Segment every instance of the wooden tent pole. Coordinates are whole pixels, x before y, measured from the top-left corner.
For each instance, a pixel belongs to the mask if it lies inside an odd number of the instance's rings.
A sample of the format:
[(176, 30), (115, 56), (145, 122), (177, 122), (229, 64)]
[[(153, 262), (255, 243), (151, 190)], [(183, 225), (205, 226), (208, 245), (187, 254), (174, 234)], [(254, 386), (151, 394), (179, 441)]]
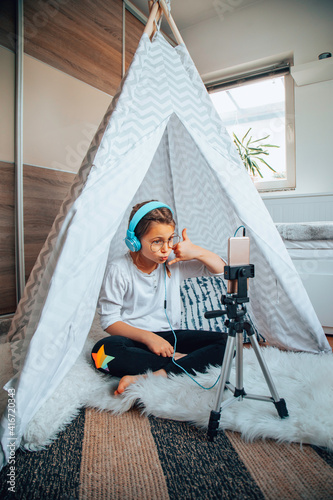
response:
[(154, 7), (151, 7), (151, 3), (149, 3), (150, 14), (149, 15), (146, 26), (145, 25), (144, 33), (149, 34), (147, 35), (151, 38), (155, 32), (156, 29), (155, 24), (155, 20), (157, 23), (162, 13), (160, 6), (158, 2), (157, 2), (152, 6)]
[[(150, 35), (149, 35), (151, 40), (152, 39), (156, 32), (157, 28), (157, 24), (163, 14), (163, 12), (160, 6), (159, 7), (156, 16), (153, 23), (153, 27), (152, 31)], [(150, 14), (154, 4), (154, 0), (149, 0), (148, 3), (149, 8), (149, 12)]]
[(179, 44), (183, 44), (184, 42), (176, 25), (172, 17), (171, 13), (169, 13), (168, 7), (165, 1), (166, 0), (158, 0), (167, 21), (175, 37), (177, 43)]
[(152, 6), (152, 1), (148, 1), (150, 12), (149, 16), (144, 32), (151, 38), (156, 31), (155, 20), (157, 23), (161, 16), (162, 12), (163, 12), (167, 21), (176, 40), (177, 44), (182, 44), (184, 42), (176, 25), (169, 11), (165, 0), (159, 0)]

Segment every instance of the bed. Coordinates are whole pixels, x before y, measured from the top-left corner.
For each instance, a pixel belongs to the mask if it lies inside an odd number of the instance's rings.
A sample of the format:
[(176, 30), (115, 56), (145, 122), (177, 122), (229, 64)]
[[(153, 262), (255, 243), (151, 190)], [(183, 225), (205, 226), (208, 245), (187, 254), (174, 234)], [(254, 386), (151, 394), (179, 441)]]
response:
[(329, 334), (333, 334), (333, 222), (326, 221), (322, 222), (282, 223), (275, 224), (285, 244), (289, 254), (302, 280), (307, 292), (325, 332)]

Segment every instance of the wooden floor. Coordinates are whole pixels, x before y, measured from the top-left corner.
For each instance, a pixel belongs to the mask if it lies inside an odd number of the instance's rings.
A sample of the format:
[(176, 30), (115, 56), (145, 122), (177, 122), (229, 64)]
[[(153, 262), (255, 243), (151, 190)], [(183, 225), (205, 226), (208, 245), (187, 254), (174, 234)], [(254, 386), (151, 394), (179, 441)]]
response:
[[(327, 341), (328, 339), (329, 344), (333, 351), (333, 335), (326, 335)], [(264, 346), (269, 346), (268, 342), (259, 342), (259, 345)], [(245, 345), (244, 343), (244, 347), (251, 347), (251, 345), (250, 343), (246, 343)]]

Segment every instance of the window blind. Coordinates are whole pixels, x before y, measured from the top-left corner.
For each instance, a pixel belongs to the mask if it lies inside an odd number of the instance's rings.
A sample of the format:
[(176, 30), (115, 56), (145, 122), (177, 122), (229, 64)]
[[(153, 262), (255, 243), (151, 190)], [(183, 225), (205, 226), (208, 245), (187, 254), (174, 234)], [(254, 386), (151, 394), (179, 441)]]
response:
[(205, 84), (208, 92), (214, 92), (220, 90), (224, 90), (229, 88), (238, 86), (243, 85), (249, 83), (254, 80), (264, 79), (269, 78), (286, 75), (290, 73), (290, 62), (283, 62), (278, 64), (268, 67), (255, 70), (237, 75), (230, 76), (225, 78), (222, 78), (213, 82)]

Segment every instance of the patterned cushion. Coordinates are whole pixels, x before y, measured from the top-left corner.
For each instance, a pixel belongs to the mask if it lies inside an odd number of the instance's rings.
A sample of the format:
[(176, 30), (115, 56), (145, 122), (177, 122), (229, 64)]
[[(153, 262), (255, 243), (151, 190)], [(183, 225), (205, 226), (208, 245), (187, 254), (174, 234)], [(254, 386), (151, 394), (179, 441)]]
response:
[[(226, 293), (226, 285), (224, 281), (221, 277), (199, 277), (185, 280), (181, 287), (182, 313), (181, 327), (185, 329), (192, 329), (214, 331), (227, 331), (227, 327), (224, 325), (227, 315), (211, 319), (206, 319), (203, 313), (213, 310), (219, 310), (224, 308), (221, 302), (221, 296)], [(246, 321), (250, 322), (256, 333), (257, 339), (264, 340), (262, 336), (257, 332), (247, 312), (245, 317)], [(249, 342), (249, 339), (244, 331), (244, 342)]]

